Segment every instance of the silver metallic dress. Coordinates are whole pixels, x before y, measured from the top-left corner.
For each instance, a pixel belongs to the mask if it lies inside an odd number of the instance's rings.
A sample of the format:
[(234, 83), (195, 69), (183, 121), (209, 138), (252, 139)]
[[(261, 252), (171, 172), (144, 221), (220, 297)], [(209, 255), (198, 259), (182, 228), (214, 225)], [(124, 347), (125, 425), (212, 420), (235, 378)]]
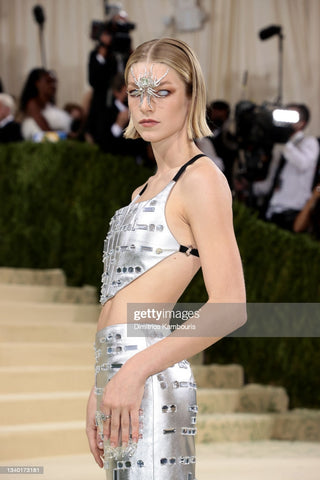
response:
[[(141, 436), (135, 450), (132, 443), (124, 450), (120, 447), (110, 448), (108, 441), (104, 441), (105, 467), (107, 474), (107, 480), (195, 480), (195, 454), (194, 437), (196, 433), (196, 385), (188, 362), (184, 360), (163, 371), (147, 379), (141, 407)], [(196, 251), (190, 247), (181, 246), (170, 230), (166, 221), (165, 208), (170, 193), (176, 182), (187, 166), (204, 155), (200, 154), (188, 161), (161, 192), (149, 200), (137, 201), (142, 192), (127, 206), (117, 210), (110, 222), (110, 227), (105, 241), (103, 256), (104, 268), (100, 301), (103, 305), (119, 291), (167, 257), (178, 252), (195, 255)], [(132, 336), (127, 334), (127, 324), (118, 324), (101, 329), (97, 334), (95, 346), (96, 354), (96, 390), (97, 402), (96, 423), (101, 433), (103, 429), (100, 406), (104, 388), (108, 381), (129, 358), (159, 340), (168, 334), (154, 330), (148, 330), (145, 336)]]
[[(148, 378), (146, 383), (141, 407), (140, 426), (140, 437), (136, 449), (130, 446), (124, 451), (120, 448), (110, 448), (108, 440), (104, 441), (105, 459), (104, 467), (107, 473), (107, 480), (195, 480), (195, 444), (197, 406), (196, 401), (196, 385), (188, 362), (184, 360), (161, 372)], [(96, 418), (99, 431), (102, 432), (103, 426), (101, 418), (100, 405), (104, 388), (108, 381), (131, 356), (163, 338), (163, 334), (153, 330), (145, 336), (133, 337), (127, 334), (127, 324), (119, 324), (102, 329), (97, 333), (95, 346), (96, 358), (96, 386), (97, 408)]]

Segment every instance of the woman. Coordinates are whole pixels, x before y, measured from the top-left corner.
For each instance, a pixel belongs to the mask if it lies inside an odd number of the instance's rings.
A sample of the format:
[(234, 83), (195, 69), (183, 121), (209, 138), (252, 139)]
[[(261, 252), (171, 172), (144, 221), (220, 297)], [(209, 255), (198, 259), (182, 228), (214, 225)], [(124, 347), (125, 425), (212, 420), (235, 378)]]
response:
[(54, 73), (43, 68), (34, 68), (29, 74), (22, 92), (20, 102), (20, 110), (22, 117), (22, 131), (23, 137), (27, 140), (32, 140), (38, 135), (51, 131), (61, 131), (69, 133), (72, 119), (68, 113), (58, 108), (54, 105), (57, 86), (57, 80)]
[[(237, 316), (230, 317), (223, 312), (217, 312), (216, 318), (212, 321), (212, 307), (219, 305), (245, 305), (245, 289), (241, 262), (232, 226), (232, 198), (226, 179), (213, 162), (202, 154), (195, 144), (194, 139), (211, 134), (205, 120), (205, 88), (200, 66), (192, 50), (182, 41), (165, 38), (147, 42), (138, 47), (129, 58), (125, 73), (128, 90), (130, 121), (125, 133), (126, 138), (141, 138), (151, 143), (157, 164), (157, 172), (145, 184), (134, 191), (130, 205), (117, 211), (111, 222), (104, 249), (104, 269), (101, 301), (104, 305), (99, 319), (96, 341), (96, 384), (90, 393), (87, 410), (87, 433), (91, 450), (98, 465), (103, 467), (103, 456), (108, 479), (194, 479), (195, 469), (194, 436), (197, 411), (194, 380), (188, 363), (185, 359), (201, 351), (245, 322), (245, 309)], [(127, 318), (127, 306), (142, 304), (150, 313), (156, 305), (174, 305), (201, 266), (209, 299), (196, 318), (192, 319), (201, 334), (185, 336), (175, 332), (169, 335), (145, 327), (145, 336), (135, 336), (127, 330), (127, 323), (134, 323), (134, 318)]]

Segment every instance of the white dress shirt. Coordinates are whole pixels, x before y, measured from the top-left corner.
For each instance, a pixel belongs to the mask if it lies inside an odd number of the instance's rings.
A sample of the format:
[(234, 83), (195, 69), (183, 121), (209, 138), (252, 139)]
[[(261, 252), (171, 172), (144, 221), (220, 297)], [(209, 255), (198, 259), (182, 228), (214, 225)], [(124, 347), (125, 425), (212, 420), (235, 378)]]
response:
[(310, 196), (318, 158), (319, 156), (319, 143), (315, 137), (307, 136), (301, 131), (295, 133), (285, 145), (282, 150), (277, 146), (274, 153), (267, 178), (262, 181), (253, 183), (253, 192), (255, 196), (266, 195), (270, 191), (276, 171), (282, 154), (286, 160), (286, 162), (281, 172), (279, 179), (280, 186), (275, 189), (269, 203), (265, 218), (269, 218), (275, 213), (279, 213), (289, 209), (301, 211)]

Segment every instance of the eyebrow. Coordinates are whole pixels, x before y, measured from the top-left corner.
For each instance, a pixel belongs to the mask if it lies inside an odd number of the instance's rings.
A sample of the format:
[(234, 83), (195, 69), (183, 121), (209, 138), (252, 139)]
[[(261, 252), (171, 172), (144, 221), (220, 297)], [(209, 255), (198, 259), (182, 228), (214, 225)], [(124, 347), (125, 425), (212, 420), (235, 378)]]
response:
[[(172, 86), (172, 82), (165, 80), (166, 81), (161, 82), (163, 81), (160, 82), (159, 87), (162, 86), (160, 87), (167, 86)], [(136, 87), (137, 86), (135, 82), (131, 81), (128, 82), (128, 87), (132, 86)]]

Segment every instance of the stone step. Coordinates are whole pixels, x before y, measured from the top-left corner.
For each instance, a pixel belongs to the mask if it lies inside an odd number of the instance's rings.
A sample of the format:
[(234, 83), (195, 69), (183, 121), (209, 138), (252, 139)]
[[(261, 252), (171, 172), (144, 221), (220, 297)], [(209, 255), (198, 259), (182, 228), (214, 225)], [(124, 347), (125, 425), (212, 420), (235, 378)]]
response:
[[(69, 413), (65, 418), (66, 406), (70, 404), (70, 411), (72, 411), (72, 420), (82, 418), (85, 405), (82, 399), (86, 399), (89, 391), (94, 382), (94, 375), (93, 368), (87, 369), (81, 372), (81, 381), (76, 382), (71, 377), (78, 377), (75, 370), (57, 369), (46, 369), (42, 367), (40, 372), (36, 370), (14, 369), (10, 368), (0, 370), (0, 379), (4, 390), (0, 396), (0, 424), (20, 423), (32, 423), (38, 421), (61, 421), (69, 419)], [(242, 391), (227, 389), (204, 389), (200, 388), (197, 393), (199, 410), (199, 414), (218, 413), (233, 413), (239, 411), (240, 402)], [(262, 398), (263, 392), (270, 389), (259, 385)], [(260, 413), (269, 412), (268, 405), (264, 403), (265, 410), (261, 410)], [(63, 385), (62, 381), (64, 374), (68, 377), (69, 383), (66, 377)], [(50, 386), (49, 390), (43, 391), (43, 386)], [(23, 412), (21, 420), (17, 411)], [(279, 411), (285, 412), (284, 405), (278, 404), (284, 409)], [(19, 380), (14, 381), (14, 377), (18, 378), (20, 376)], [(5, 382), (10, 379), (11, 385)], [(1, 416), (1, 409), (4, 416)], [(58, 388), (62, 386), (62, 391)]]
[(197, 424), (197, 441), (200, 443), (235, 441), (253, 441), (270, 439), (274, 428), (274, 414), (262, 414), (240, 413), (218, 413), (214, 414), (199, 414)]
[(9, 394), (41, 392), (45, 393), (58, 391), (62, 393), (72, 391), (90, 390), (94, 382), (94, 358), (88, 367), (79, 365), (71, 366), (25, 366), (16, 366), (0, 367), (0, 394)]
[(87, 285), (80, 288), (76, 287), (57, 286), (45, 285), (6, 284), (0, 284), (0, 301), (10, 302), (24, 302), (69, 303), (92, 304), (98, 304), (97, 292), (95, 287)]
[[(60, 421), (79, 420), (83, 418), (89, 391), (91, 386), (89, 383), (87, 390), (71, 391), (56, 391), (44, 392), (40, 390), (30, 393), (18, 393), (4, 394), (0, 395), (0, 425), (31, 423)], [(237, 390), (198, 389), (198, 398), (199, 414), (206, 413), (234, 413), (238, 407), (240, 394)]]
[(199, 414), (224, 413), (230, 413), (235, 412), (239, 405), (239, 389), (227, 389), (205, 388), (197, 388), (197, 401), (199, 412)]
[(34, 269), (22, 268), (0, 267), (0, 283), (5, 284), (7, 283), (12, 284), (44, 285), (66, 286), (66, 277), (64, 273), (61, 269)]
[[(76, 453), (88, 453), (88, 446), (85, 434), (85, 421), (79, 421), (30, 423), (21, 425), (8, 425), (0, 427), (0, 460), (8, 460), (16, 458), (29, 458), (37, 455), (50, 456), (62, 454), (66, 455)], [(210, 415), (198, 415), (197, 430), (197, 443), (263, 440), (271, 438), (274, 421), (273, 414), (268, 415), (246, 414), (220, 414)]]
[(99, 305), (75, 304), (63, 304), (47, 303), (25, 302), (16, 303), (10, 302), (0, 301), (0, 322), (18, 321), (22, 322), (22, 325), (27, 325), (28, 322), (38, 321), (58, 323), (65, 322), (97, 322), (101, 308)]
[(39, 423), (19, 425), (0, 426), (0, 460), (12, 460), (16, 458), (26, 459), (38, 456), (50, 457), (56, 455), (66, 455), (84, 453), (89, 453), (88, 441), (85, 432), (85, 421), (56, 422), (48, 423)]
[(8, 394), (0, 395), (0, 425), (19, 425), (31, 423), (52, 422), (62, 422), (83, 420), (85, 414), (87, 401), (90, 389), (85, 391), (53, 392), (41, 392), (25, 394)]
[(320, 410), (302, 409), (293, 409), (291, 411), (277, 415), (272, 436), (275, 439), (291, 441), (297, 441), (320, 442)]
[(253, 383), (244, 386), (239, 392), (239, 403), (236, 410), (239, 412), (250, 412), (254, 413), (271, 412), (285, 412), (288, 410), (289, 398), (285, 388), (278, 386), (253, 384)]
[(59, 322), (39, 321), (28, 322), (25, 324), (21, 321), (13, 320), (9, 322), (0, 322), (0, 342), (15, 342), (19, 343), (24, 342), (68, 342), (72, 343), (77, 342), (86, 342), (90, 339), (93, 345), (97, 328), (95, 323), (75, 322), (68, 321), (63, 323)]
[(204, 388), (198, 388), (197, 394), (199, 410), (199, 413), (231, 413), (235, 412), (250, 413), (261, 413), (286, 412), (288, 408), (288, 396), (284, 388), (280, 387), (267, 386), (255, 384), (250, 384), (238, 389), (226, 389)]
[(242, 365), (233, 364), (225, 365), (213, 364), (208, 365), (193, 365), (192, 369), (198, 388), (221, 388), (234, 389), (241, 388), (244, 383), (244, 371)]
[(3, 367), (17, 366), (23, 368), (27, 366), (74, 366), (78, 365), (83, 366), (93, 366), (95, 361), (94, 354), (93, 343), (90, 338), (87, 343), (47, 343), (43, 344), (39, 343), (23, 343), (5, 342), (1, 343), (0, 356), (0, 365)]
[[(196, 479), (201, 480), (273, 480), (319, 480), (320, 462), (320, 445), (316, 443), (305, 442), (290, 442), (271, 440), (255, 442), (232, 442), (208, 444), (196, 444)], [(41, 480), (105, 480), (105, 472), (97, 467), (90, 453), (75, 455), (64, 455), (48, 457), (42, 457), (39, 451), (39, 457), (25, 460), (18, 458), (11, 462), (3, 461), (0, 465), (32, 465), (44, 467), (44, 475), (39, 476)], [(2, 475), (3, 480), (27, 480), (31, 475), (11, 474), (8, 476)]]
[[(228, 414), (202, 414), (198, 415), (196, 443), (237, 442), (246, 442), (266, 440), (282, 437), (286, 434), (288, 425), (284, 425), (281, 421), (291, 422), (291, 418), (302, 426), (297, 431), (299, 438), (295, 438), (292, 429), (290, 440), (311, 441), (319, 442), (319, 424), (320, 412), (304, 411), (300, 410), (284, 414), (246, 414), (242, 413)], [(88, 446), (85, 434), (85, 420), (77, 421), (32, 423), (0, 426), (0, 460), (8, 460), (18, 458), (31, 458), (37, 456), (41, 452), (42, 457), (49, 456), (88, 453)]]

